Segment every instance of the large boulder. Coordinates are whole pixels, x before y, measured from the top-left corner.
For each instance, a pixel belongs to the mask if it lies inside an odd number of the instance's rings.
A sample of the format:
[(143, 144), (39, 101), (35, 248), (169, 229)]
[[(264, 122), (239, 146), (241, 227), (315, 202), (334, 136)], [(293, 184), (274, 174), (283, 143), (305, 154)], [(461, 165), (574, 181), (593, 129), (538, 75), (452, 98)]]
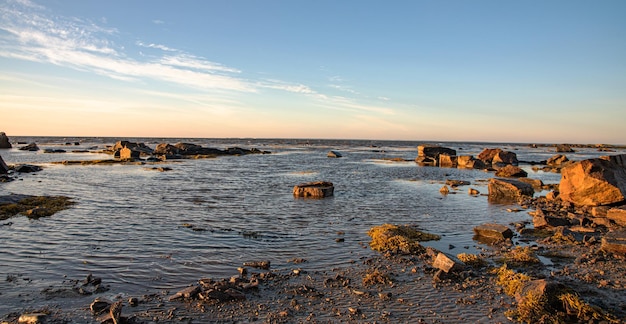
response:
[(626, 168), (623, 167), (609, 160), (599, 159), (589, 159), (570, 164), (561, 170), (562, 177), (559, 186), (560, 196), (563, 201), (566, 201), (578, 206), (597, 206), (608, 205), (623, 202), (626, 198)]
[(418, 148), (418, 156), (415, 161), (419, 164), (424, 165), (438, 165), (439, 159), (440, 154), (446, 154), (450, 156), (456, 156), (456, 150), (444, 147), (433, 145), (419, 145)]
[(496, 203), (500, 202), (505, 203), (512, 202), (516, 202), (524, 198), (531, 198), (534, 194), (534, 190), (531, 185), (517, 180), (492, 178), (489, 182), (488, 187), (488, 200)]
[(513, 165), (507, 164), (506, 166), (501, 168), (496, 171), (495, 175), (499, 177), (527, 177), (528, 173), (519, 167)]
[(610, 161), (624, 168), (626, 168), (626, 154), (618, 154), (620, 155), (605, 156), (599, 157), (602, 159)]
[(12, 148), (12, 146), (7, 136), (4, 132), (0, 132), (0, 149), (3, 149)]
[(461, 155), (463, 156), (458, 156), (457, 161), (457, 167), (460, 168), (479, 169), (483, 169), (486, 167), (483, 161), (480, 160), (475, 158), (471, 155)]
[(486, 165), (499, 163), (506, 164), (514, 164), (514, 165), (518, 164), (517, 155), (513, 152), (505, 151), (499, 148), (494, 149), (485, 149), (479, 154), (477, 158), (483, 161)]
[(9, 169), (7, 165), (4, 161), (0, 155), (0, 174), (7, 174)]

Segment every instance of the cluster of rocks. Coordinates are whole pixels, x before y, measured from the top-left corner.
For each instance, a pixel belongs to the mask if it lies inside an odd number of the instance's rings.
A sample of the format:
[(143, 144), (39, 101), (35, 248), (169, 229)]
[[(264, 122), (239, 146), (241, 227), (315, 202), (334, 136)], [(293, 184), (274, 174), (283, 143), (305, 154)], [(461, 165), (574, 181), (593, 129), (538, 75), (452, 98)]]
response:
[(215, 148), (207, 148), (200, 145), (188, 143), (178, 143), (173, 145), (166, 143), (160, 143), (153, 149), (142, 143), (137, 143), (126, 141), (118, 141), (114, 146), (107, 148), (106, 153), (113, 154), (115, 158), (122, 160), (136, 160), (142, 157), (148, 157), (148, 159), (163, 160), (210, 157), (222, 155), (235, 155), (258, 154), (269, 154), (270, 152), (266, 151), (262, 151), (255, 148), (247, 149), (236, 147), (229, 148), (222, 150)]

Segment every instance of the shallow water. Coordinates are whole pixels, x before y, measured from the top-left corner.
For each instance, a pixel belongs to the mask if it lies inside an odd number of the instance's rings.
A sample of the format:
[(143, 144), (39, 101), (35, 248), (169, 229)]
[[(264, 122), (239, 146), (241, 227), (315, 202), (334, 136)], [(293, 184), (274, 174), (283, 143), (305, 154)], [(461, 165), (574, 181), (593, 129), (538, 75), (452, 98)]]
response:
[[(494, 175), (481, 171), (417, 166), (414, 162), (390, 162), (382, 159), (398, 157), (414, 160), (419, 142), (337, 141), (206, 139), (129, 139), (144, 142), (152, 147), (161, 142), (175, 143), (182, 141), (220, 148), (235, 146), (272, 151), (267, 155), (228, 156), (211, 159), (173, 161), (159, 165), (173, 168), (167, 172), (148, 170), (152, 165), (118, 165), (70, 166), (49, 163), (56, 161), (111, 158), (97, 153), (70, 153), (71, 150), (93, 148), (113, 144), (117, 139), (79, 138), (10, 138), (14, 141), (37, 142), (41, 148), (65, 148), (69, 153), (22, 152), (16, 149), (0, 150), (0, 154), (7, 164), (30, 163), (46, 167), (39, 173), (20, 175), (19, 180), (0, 184), (0, 194), (61, 195), (72, 197), (78, 204), (51, 217), (33, 220), (20, 216), (1, 222), (0, 235), (0, 316), (25, 307), (35, 308), (50, 303), (40, 292), (49, 286), (59, 286), (65, 279), (82, 279), (90, 273), (101, 278), (111, 289), (104, 296), (149, 294), (164, 289), (179, 289), (202, 277), (230, 277), (243, 262), (255, 260), (270, 260), (273, 269), (287, 268), (289, 259), (300, 258), (308, 260), (301, 266), (309, 270), (322, 270), (350, 266), (351, 262), (376, 253), (364, 247), (370, 240), (366, 233), (370, 227), (385, 223), (414, 224), (429, 232), (442, 235), (442, 240), (428, 244), (453, 254), (477, 251), (478, 244), (472, 240), (472, 227), (487, 222), (508, 223), (530, 219), (526, 212), (512, 213), (506, 211), (510, 206), (488, 204), (485, 196), (472, 197), (467, 194), (467, 187), (461, 187), (458, 193), (442, 196), (438, 191), (446, 179), (470, 180), (472, 187), (487, 194), (486, 180)], [(499, 147), (516, 151), (519, 160), (532, 161), (544, 160), (555, 154), (552, 148), (531, 149), (522, 145), (496, 145), (464, 143), (442, 143), (458, 150), (458, 154), (477, 154), (485, 147)], [(298, 183), (319, 180), (332, 181), (335, 186), (335, 197), (319, 200), (300, 199), (292, 197), (292, 187)], [(561, 175), (533, 171), (525, 165), (530, 177), (542, 179), (545, 183), (557, 183)], [(52, 301), (57, 304), (84, 308), (94, 297)], [(607, 154), (590, 149), (568, 155), (572, 160)], [(329, 149), (340, 151), (344, 157), (337, 159), (326, 158)], [(64, 145), (77, 141), (81, 145)]]

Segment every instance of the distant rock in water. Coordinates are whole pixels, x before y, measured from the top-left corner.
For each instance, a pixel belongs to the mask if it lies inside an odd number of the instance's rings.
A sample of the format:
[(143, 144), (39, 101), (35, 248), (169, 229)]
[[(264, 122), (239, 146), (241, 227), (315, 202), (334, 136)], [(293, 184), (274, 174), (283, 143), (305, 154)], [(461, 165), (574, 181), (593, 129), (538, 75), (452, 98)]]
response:
[(303, 183), (296, 185), (293, 189), (293, 195), (297, 197), (314, 198), (323, 198), (333, 196), (334, 192), (334, 187), (333, 183), (324, 181), (315, 182)]
[(495, 175), (499, 177), (527, 177), (528, 173), (519, 167), (511, 165), (505, 165), (507, 166), (501, 168), (496, 171)]
[(0, 149), (5, 149), (12, 148), (12, 146), (7, 136), (4, 132), (0, 132)]
[(499, 148), (494, 149), (485, 149), (479, 154), (477, 158), (483, 161), (486, 165), (495, 164), (509, 164), (518, 165), (518, 160), (516, 154), (513, 152), (506, 151)]
[(335, 151), (333, 151), (332, 150), (328, 152), (327, 157), (332, 158), (341, 158), (342, 156), (343, 155), (339, 152)]
[(531, 185), (517, 180), (509, 179), (503, 179), (491, 178), (488, 187), (488, 198), (490, 202), (501, 203), (516, 202), (526, 197), (532, 197), (534, 194), (534, 190)]
[(567, 153), (571, 152), (575, 152), (571, 147), (570, 145), (566, 144), (560, 144), (556, 145), (556, 152), (563, 152)]
[(26, 151), (37, 151), (41, 149), (36, 145), (38, 144), (34, 143), (35, 142), (29, 144), (19, 148), (19, 150)]
[(419, 145), (418, 148), (418, 155), (415, 162), (421, 165), (427, 165), (438, 166), (440, 159), (440, 155), (445, 154), (449, 156), (456, 156), (456, 150), (444, 147), (433, 145)]

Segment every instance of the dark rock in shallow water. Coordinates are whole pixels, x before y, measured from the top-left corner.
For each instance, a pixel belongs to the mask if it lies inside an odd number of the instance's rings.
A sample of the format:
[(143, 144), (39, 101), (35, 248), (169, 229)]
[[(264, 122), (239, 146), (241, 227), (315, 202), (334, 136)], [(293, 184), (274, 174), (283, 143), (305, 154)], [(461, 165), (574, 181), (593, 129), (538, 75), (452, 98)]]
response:
[(496, 239), (499, 240), (503, 240), (508, 238), (512, 238), (513, 234), (512, 230), (506, 226), (498, 224), (489, 223), (487, 224), (480, 225), (474, 228), (474, 231), (477, 236)]
[(332, 158), (341, 158), (342, 156), (342, 154), (336, 151), (332, 151), (332, 150), (327, 153), (327, 157)]
[(36, 143), (31, 143), (27, 145), (19, 148), (19, 150), (26, 151), (38, 151), (39, 149), (39, 148)]
[(9, 168), (7, 164), (4, 161), (0, 155), (0, 174), (7, 174), (9, 170)]
[(41, 167), (33, 165), (23, 164), (25, 165), (19, 165), (15, 167), (15, 171), (21, 173), (28, 173), (41, 171), (42, 169)]
[(4, 132), (0, 132), (0, 149), (5, 149), (12, 148), (12, 146), (7, 136)]
[(456, 156), (456, 150), (444, 147), (433, 145), (419, 145), (418, 148), (418, 155), (415, 162), (421, 165), (430, 165), (437, 166), (439, 162), (441, 154), (446, 154), (450, 156)]
[(516, 166), (510, 165), (506, 165), (506, 166), (501, 168), (496, 171), (495, 175), (499, 177), (527, 177), (527, 172), (520, 168)]

